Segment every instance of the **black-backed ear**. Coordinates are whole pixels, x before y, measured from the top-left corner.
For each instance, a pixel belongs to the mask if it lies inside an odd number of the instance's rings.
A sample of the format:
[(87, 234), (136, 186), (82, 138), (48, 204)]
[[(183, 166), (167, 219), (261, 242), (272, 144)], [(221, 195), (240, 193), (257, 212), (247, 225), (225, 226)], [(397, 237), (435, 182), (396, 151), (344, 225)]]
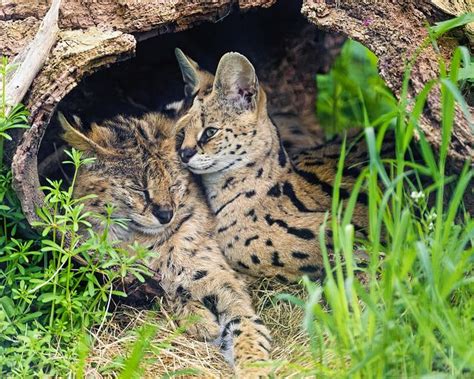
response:
[(253, 66), (247, 58), (239, 53), (231, 52), (224, 55), (219, 62), (215, 77), (214, 85), (214, 89), (220, 98), (231, 105), (237, 110), (252, 110), (256, 108), (256, 100), (258, 92), (258, 80)]
[(92, 139), (88, 137), (81, 131), (78, 129), (81, 129), (81, 123), (80, 119), (74, 116), (74, 120), (77, 125), (77, 127), (72, 126), (62, 113), (58, 111), (58, 120), (64, 131), (63, 138), (69, 145), (79, 150), (86, 152), (92, 152), (103, 155), (108, 155), (110, 154), (109, 150), (108, 150), (92, 140)]
[(198, 73), (199, 69), (199, 65), (193, 60), (187, 56), (178, 48), (175, 49), (175, 54), (182, 74), (183, 80), (185, 84), (184, 89), (185, 96), (188, 98), (195, 96), (199, 89), (199, 75)]

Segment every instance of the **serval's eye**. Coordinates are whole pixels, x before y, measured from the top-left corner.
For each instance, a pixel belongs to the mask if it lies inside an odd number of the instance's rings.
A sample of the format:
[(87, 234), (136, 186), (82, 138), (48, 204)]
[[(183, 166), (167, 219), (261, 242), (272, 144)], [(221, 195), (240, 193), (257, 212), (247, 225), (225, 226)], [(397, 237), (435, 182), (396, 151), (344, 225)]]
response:
[(218, 129), (213, 127), (209, 127), (207, 128), (206, 128), (203, 134), (207, 139), (211, 138), (213, 136), (217, 133)]
[(138, 192), (140, 193), (144, 191), (143, 187), (135, 186), (131, 185), (133, 186), (128, 186), (128, 189), (134, 192)]

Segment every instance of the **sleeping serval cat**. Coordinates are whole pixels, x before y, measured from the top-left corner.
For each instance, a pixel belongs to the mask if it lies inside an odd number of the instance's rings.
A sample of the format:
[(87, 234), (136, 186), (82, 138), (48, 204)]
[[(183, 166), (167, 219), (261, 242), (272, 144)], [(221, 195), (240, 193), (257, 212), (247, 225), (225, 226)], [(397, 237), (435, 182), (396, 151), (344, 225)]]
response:
[[(209, 74), (202, 80), (204, 75), (195, 62), (185, 56), (180, 50), (176, 52), (183, 76), (189, 109), (178, 121), (178, 128), (185, 132), (179, 152), (182, 161), (193, 173), (201, 175), (208, 201), (216, 219), (216, 233), (217, 239), (228, 260), (235, 269), (254, 276), (276, 277), (283, 281), (295, 281), (305, 273), (316, 280), (324, 274), (318, 235), (326, 213), (331, 207), (332, 185), (335, 176), (341, 144), (335, 142), (303, 151), (291, 159), (283, 146), (277, 129), (268, 114), (265, 93), (259, 83), (253, 66), (245, 57), (237, 53), (227, 53), (220, 60), (215, 77)], [(362, 231), (366, 226), (365, 194), (361, 194), (354, 212), (353, 224)], [(356, 166), (346, 169), (341, 190), (341, 198), (347, 199), (359, 170)], [(367, 158), (367, 152), (364, 144), (356, 144), (346, 162), (348, 167)], [(327, 230), (326, 239), (330, 248), (331, 236)]]
[[(98, 197), (86, 200), (86, 208), (97, 213), (105, 213), (105, 204), (115, 205), (114, 217), (129, 219), (128, 228), (114, 227), (107, 236), (112, 240), (118, 240), (126, 247), (136, 241), (157, 253), (147, 266), (161, 274), (161, 285), (179, 318), (185, 318), (191, 315), (200, 315), (200, 320), (188, 331), (200, 338), (218, 343), (226, 359), (235, 366), (237, 377), (255, 377), (265, 369), (254, 367), (247, 367), (249, 363), (267, 360), (269, 356), (270, 344), (269, 332), (255, 313), (243, 279), (229, 267), (213, 235), (213, 219), (205, 202), (187, 170), (181, 166), (176, 150), (175, 122), (159, 114), (151, 113), (139, 118), (119, 117), (99, 125), (93, 123), (87, 131), (79, 125), (73, 126), (60, 114), (60, 122), (65, 131), (64, 138), (70, 145), (84, 152), (87, 156), (96, 158), (93, 164), (81, 167), (74, 195), (80, 197), (95, 193)], [(98, 220), (94, 227), (100, 229), (101, 225)]]

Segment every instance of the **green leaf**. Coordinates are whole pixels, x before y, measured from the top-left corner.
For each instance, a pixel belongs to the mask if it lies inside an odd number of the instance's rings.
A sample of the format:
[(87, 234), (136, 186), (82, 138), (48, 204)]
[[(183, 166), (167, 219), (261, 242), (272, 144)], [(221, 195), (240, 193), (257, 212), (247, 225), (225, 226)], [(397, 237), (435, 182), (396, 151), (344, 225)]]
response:
[(474, 13), (466, 13), (455, 18), (440, 22), (436, 23), (430, 28), (432, 37), (436, 39), (445, 33), (455, 28), (463, 26), (469, 23), (474, 22)]
[(52, 301), (56, 302), (62, 298), (63, 297), (54, 293), (43, 293), (38, 297), (38, 301), (42, 302), (43, 303), (54, 302)]
[(3, 309), (9, 318), (10, 318), (14, 317), (17, 313), (17, 311), (15, 305), (13, 301), (10, 297), (6, 296), (4, 296), (0, 298), (0, 305)]

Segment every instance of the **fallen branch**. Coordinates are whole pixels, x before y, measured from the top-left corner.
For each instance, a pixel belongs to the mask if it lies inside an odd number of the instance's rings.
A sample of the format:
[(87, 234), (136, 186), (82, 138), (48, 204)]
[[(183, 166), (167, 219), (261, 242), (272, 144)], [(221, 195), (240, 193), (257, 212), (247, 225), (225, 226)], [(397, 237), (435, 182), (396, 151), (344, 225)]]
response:
[(58, 23), (59, 9), (62, 0), (53, 0), (51, 7), (44, 18), (34, 38), (28, 46), (19, 54), (14, 59), (13, 64), (18, 66), (7, 80), (6, 92), (7, 96), (7, 103), (10, 106), (20, 103), (31, 85), (34, 79), (43, 66), (51, 50), (57, 39), (59, 31)]

